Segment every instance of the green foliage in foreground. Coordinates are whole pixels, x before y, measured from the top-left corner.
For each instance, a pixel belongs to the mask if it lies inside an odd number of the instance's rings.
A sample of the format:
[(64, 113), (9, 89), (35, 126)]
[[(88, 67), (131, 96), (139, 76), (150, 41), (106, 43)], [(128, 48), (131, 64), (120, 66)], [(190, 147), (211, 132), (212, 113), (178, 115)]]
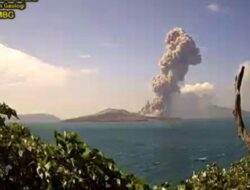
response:
[(39, 138), (32, 136), (29, 130), (18, 124), (11, 124), (11, 125), (0, 128), (0, 189), (30, 189), (34, 190), (43, 189), (69, 189), (76, 190), (81, 189), (85, 190), (112, 189), (122, 190), (131, 189), (137, 190), (145, 189), (149, 189), (148, 185), (144, 185), (142, 181), (132, 175), (127, 175), (119, 170), (113, 160), (105, 157), (99, 150), (89, 148), (85, 143), (81, 142), (77, 134), (71, 132), (62, 134), (55, 132), (55, 136), (56, 144), (49, 144), (43, 143)]
[[(56, 144), (51, 144), (43, 142), (37, 137), (33, 136), (28, 129), (19, 124), (13, 124), (5, 125), (4, 120), (0, 115), (0, 190), (40, 190), (106, 190), (150, 190), (151, 188), (138, 178), (120, 171), (112, 159), (105, 157), (98, 149), (92, 149), (82, 142), (77, 134), (72, 132), (62, 134), (55, 131)], [(167, 183), (153, 187), (153, 190), (224, 190), (232, 189), (237, 190), (250, 190), (250, 155), (235, 163), (227, 170), (223, 169), (215, 165), (208, 166), (202, 171), (196, 174), (176, 187), (172, 187)], [(15, 111), (4, 104), (0, 104), (0, 113), (5, 115), (9, 118), (12, 116), (17, 116)]]
[(155, 187), (155, 189), (160, 190), (160, 189), (183, 190), (249, 190), (250, 188), (250, 156), (248, 156), (235, 163), (233, 163), (230, 168), (226, 170), (215, 165), (207, 165), (205, 169), (202, 171), (195, 174), (189, 179), (188, 179), (176, 188), (170, 188), (168, 184), (160, 187)]

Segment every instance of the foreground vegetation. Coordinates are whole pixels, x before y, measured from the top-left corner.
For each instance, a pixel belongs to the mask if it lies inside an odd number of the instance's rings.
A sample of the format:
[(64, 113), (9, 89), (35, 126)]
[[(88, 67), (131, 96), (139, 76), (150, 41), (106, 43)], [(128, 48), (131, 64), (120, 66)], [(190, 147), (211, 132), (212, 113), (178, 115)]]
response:
[[(232, 164), (228, 170), (223, 169), (215, 165), (208, 166), (202, 171), (196, 174), (191, 177), (176, 187), (171, 187), (167, 182), (159, 186), (150, 187), (144, 181), (133, 175), (127, 174), (119, 170), (117, 166), (112, 159), (105, 157), (98, 149), (92, 149), (82, 142), (77, 134), (72, 132), (65, 132), (62, 134), (55, 131), (55, 144), (51, 144), (43, 142), (37, 137), (33, 136), (29, 130), (20, 124), (11, 124), (5, 125), (5, 121), (4, 117), (0, 117), (0, 190), (14, 189), (17, 190), (21, 189), (30, 190), (46, 189), (65, 190), (148, 190), (152, 189), (159, 190), (178, 190), (213, 190), (217, 189), (221, 190), (232, 189), (243, 190), (250, 189), (250, 157), (246, 157), (236, 163)], [(17, 117), (16, 112), (4, 104), (0, 104), (0, 113), (10, 118), (12, 116)]]

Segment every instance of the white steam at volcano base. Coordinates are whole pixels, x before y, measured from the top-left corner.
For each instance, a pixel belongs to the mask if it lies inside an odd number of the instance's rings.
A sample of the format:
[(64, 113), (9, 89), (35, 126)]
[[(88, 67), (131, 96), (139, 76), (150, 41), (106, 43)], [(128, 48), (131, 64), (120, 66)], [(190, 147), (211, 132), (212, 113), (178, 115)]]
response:
[(183, 29), (179, 28), (174, 28), (168, 33), (165, 41), (166, 45), (166, 50), (163, 55), (159, 62), (161, 73), (153, 78), (152, 83), (152, 87), (155, 94), (155, 98), (151, 102), (147, 102), (147, 104), (141, 109), (140, 113), (147, 115), (170, 116), (171, 112), (171, 107), (172, 99), (175, 94), (180, 92), (180, 88), (179, 83), (184, 80), (185, 76), (187, 73), (190, 65), (196, 65), (201, 63), (201, 57), (199, 48), (197, 48), (194, 41)]

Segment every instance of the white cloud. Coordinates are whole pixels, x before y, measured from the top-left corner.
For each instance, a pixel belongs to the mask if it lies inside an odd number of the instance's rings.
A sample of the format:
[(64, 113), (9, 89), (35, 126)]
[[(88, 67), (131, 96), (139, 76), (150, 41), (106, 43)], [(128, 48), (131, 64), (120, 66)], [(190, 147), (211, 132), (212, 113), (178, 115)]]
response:
[(207, 6), (208, 10), (209, 10), (216, 13), (221, 11), (221, 8), (219, 4), (215, 3), (212, 3)]
[(177, 94), (173, 97), (172, 104), (171, 115), (175, 117), (188, 118), (209, 118), (209, 112), (208, 114), (209, 109), (212, 105), (213, 99), (212, 95), (205, 94), (199, 95), (198, 94), (189, 92), (191, 93), (183, 93)]
[(22, 52), (18, 50), (13, 49), (0, 44), (0, 85), (11, 84), (21, 84), (25, 83), (27, 84), (44, 85), (48, 85), (59, 84), (64, 83), (71, 73), (70, 70), (57, 66), (55, 66), (45, 63), (37, 58)]
[(48, 86), (61, 85), (67, 83), (70, 78), (74, 77), (74, 75), (83, 74), (88, 74), (92, 73), (90, 69), (82, 69), (76, 70), (78, 69), (67, 68), (46, 63), (37, 58), (30, 55), (21, 51), (7, 47), (1, 44), (0, 45), (0, 85), (16, 85), (20, 84), (42, 86)]
[(209, 118), (209, 110), (212, 105), (214, 87), (211, 83), (207, 82), (203, 82), (205, 83), (188, 84), (182, 87), (180, 91), (182, 92), (172, 97), (171, 115), (176, 117), (187, 118)]
[(67, 118), (90, 114), (107, 107), (123, 108), (133, 111), (139, 111), (137, 110), (145, 101), (148, 93), (148, 89), (140, 84), (144, 84), (145, 81), (138, 81), (138, 78), (133, 78), (116, 80), (112, 80), (104, 75), (99, 75), (99, 70), (95, 68), (80, 68), (64, 67), (47, 63), (33, 56), (23, 52), (0, 44), (0, 102), (5, 102), (16, 110), (18, 114), (25, 113), (51, 113), (63, 118)]
[[(18, 113), (52, 113), (65, 118), (68, 115), (73, 115), (77, 112), (81, 113), (84, 109), (83, 105), (90, 104), (93, 97), (92, 92), (94, 90), (97, 76), (96, 77), (97, 69), (77, 68), (72, 68), (49, 64), (33, 56), (19, 50), (13, 49), (4, 45), (0, 44), (0, 102), (4, 101), (11, 106), (16, 109)], [(89, 109), (89, 105), (85, 109)]]
[(208, 82), (203, 82), (205, 83), (198, 83), (191, 85), (192, 84), (187, 84), (180, 89), (181, 93), (194, 93), (199, 95), (204, 94), (212, 94), (214, 90), (214, 85), (212, 85), (212, 84)]
[(228, 84), (230, 85), (225, 86), (217, 96), (215, 100), (216, 100), (216, 104), (221, 105), (227, 107), (233, 108), (234, 106), (235, 91), (234, 88), (234, 78), (238, 73), (240, 70), (241, 66), (245, 65), (245, 70), (243, 79), (242, 84), (241, 92), (242, 98), (242, 106), (244, 110), (246, 110), (250, 111), (250, 101), (249, 97), (250, 91), (249, 85), (250, 87), (250, 60), (248, 61), (246, 61), (239, 65), (238, 69), (231, 75), (232, 81)]
[(91, 55), (87, 54), (83, 54), (79, 56), (80, 58), (84, 59), (88, 59), (92, 57)]
[[(186, 85), (181, 88), (181, 93), (176, 95), (173, 99), (173, 103), (172, 108), (173, 106), (172, 115), (177, 116), (184, 118), (195, 118), (193, 117), (202, 118), (206, 118), (211, 116), (209, 115), (214, 115), (214, 110), (212, 105), (220, 105), (218, 106), (233, 108), (235, 95), (234, 88), (233, 80), (235, 76), (243, 65), (245, 66), (245, 70), (243, 80), (241, 92), (242, 98), (242, 109), (250, 111), (250, 101), (249, 97), (250, 91), (250, 60), (243, 62), (231, 77), (232, 80), (227, 87), (226, 85), (223, 89), (217, 90), (216, 95), (214, 92), (214, 85), (207, 82), (203, 83), (199, 83), (192, 85)], [(223, 115), (224, 113), (218, 113)]]

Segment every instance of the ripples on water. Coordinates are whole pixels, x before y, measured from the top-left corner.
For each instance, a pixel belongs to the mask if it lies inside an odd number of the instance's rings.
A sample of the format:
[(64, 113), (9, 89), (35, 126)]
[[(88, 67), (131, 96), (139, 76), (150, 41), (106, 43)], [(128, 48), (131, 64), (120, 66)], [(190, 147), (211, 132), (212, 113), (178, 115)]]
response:
[(108, 156), (112, 157), (122, 169), (141, 177), (151, 184), (161, 183), (166, 180), (172, 183), (177, 183), (192, 175), (193, 171), (200, 171), (207, 163), (216, 163), (224, 167), (229, 166), (231, 162), (239, 159), (246, 153), (244, 145), (237, 137), (233, 120), (229, 119), (218, 119), (216, 120), (185, 120), (168, 123), (164, 122), (119, 123), (67, 123), (27, 124), (35, 134), (48, 141), (52, 141), (53, 131), (57, 130), (61, 131), (66, 130), (72, 130), (78, 133), (84, 141), (91, 146), (98, 148), (104, 152)]

